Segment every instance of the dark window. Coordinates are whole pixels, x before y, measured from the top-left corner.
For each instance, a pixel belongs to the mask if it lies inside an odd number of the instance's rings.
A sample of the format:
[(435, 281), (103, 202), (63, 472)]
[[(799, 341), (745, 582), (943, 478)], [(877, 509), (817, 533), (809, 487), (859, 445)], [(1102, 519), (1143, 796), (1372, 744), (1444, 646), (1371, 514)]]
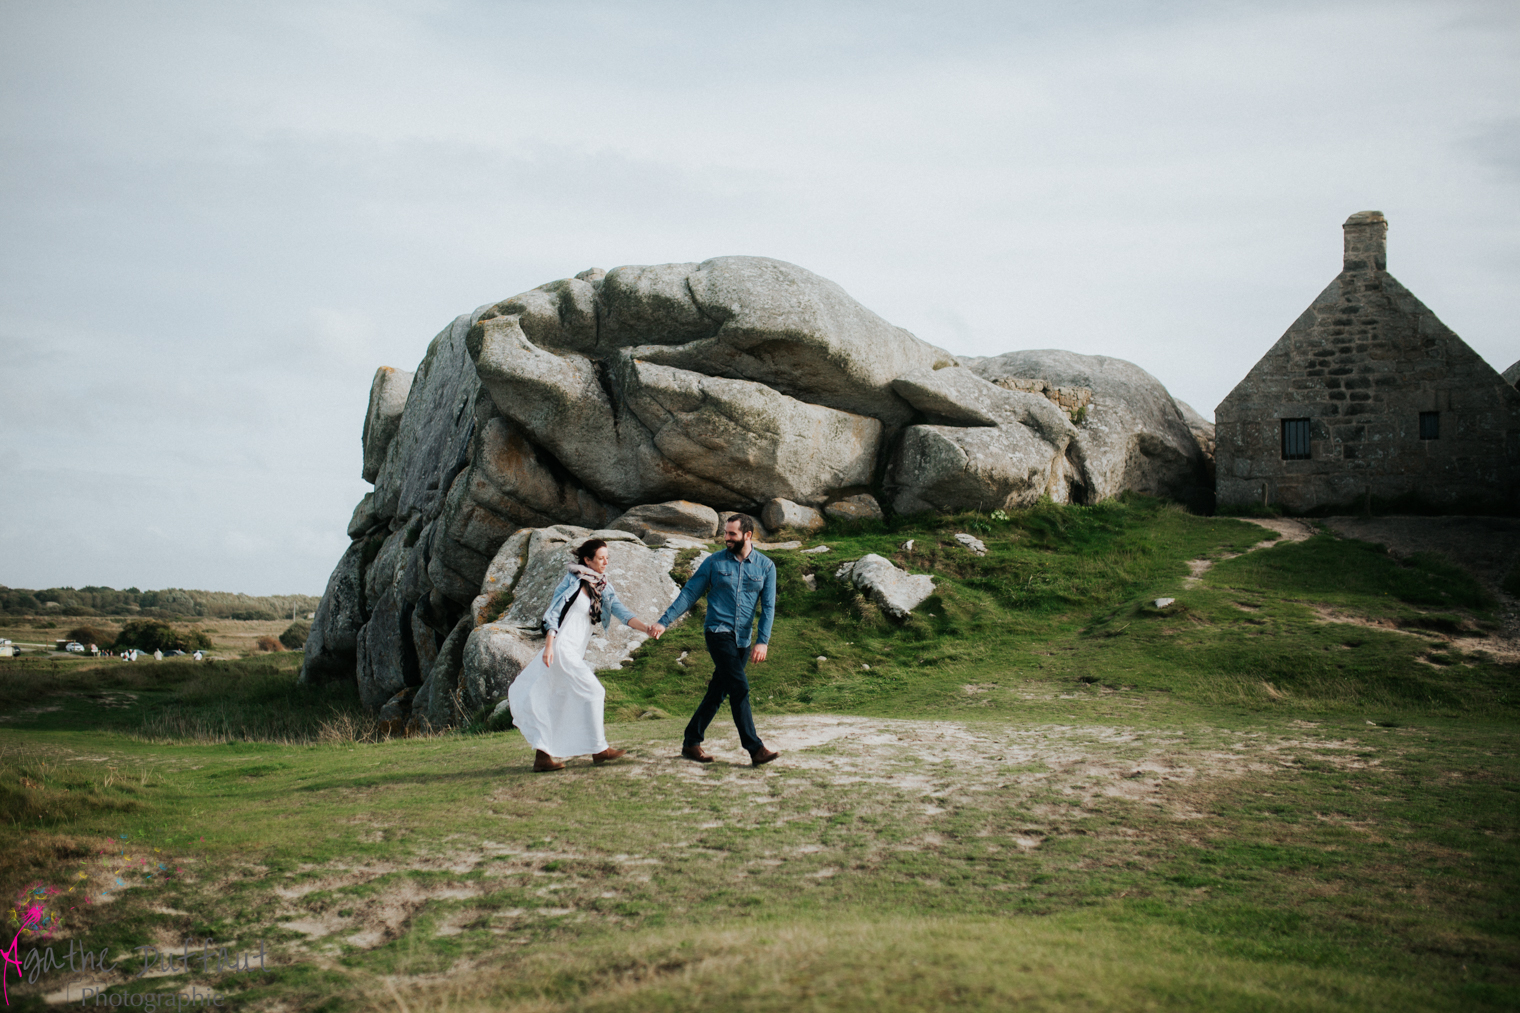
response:
[(1440, 414), (1437, 410), (1419, 413), (1420, 440), (1434, 440), (1439, 438), (1440, 432), (1439, 418)]
[(1282, 419), (1282, 458), (1286, 460), (1303, 460), (1310, 459), (1310, 419)]

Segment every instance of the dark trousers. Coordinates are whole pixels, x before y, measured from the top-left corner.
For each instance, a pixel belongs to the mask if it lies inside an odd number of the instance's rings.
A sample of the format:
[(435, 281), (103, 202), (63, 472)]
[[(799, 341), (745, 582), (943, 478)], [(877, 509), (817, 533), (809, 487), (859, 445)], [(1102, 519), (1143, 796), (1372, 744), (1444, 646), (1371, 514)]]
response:
[(707, 727), (715, 716), (725, 696), (729, 698), (731, 710), (743, 748), (752, 753), (763, 749), (763, 744), (756, 732), (752, 717), (746, 671), (749, 649), (738, 645), (733, 633), (719, 633), (707, 632), (706, 645), (715, 665), (715, 670), (705, 695), (685, 730), (683, 743), (688, 746), (700, 744), (704, 739)]

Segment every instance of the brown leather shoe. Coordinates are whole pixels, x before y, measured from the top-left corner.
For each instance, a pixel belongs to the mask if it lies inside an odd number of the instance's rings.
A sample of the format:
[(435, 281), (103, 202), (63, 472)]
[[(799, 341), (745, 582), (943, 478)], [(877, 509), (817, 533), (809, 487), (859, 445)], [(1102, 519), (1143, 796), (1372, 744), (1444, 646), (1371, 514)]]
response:
[(690, 760), (701, 763), (709, 763), (714, 761), (714, 757), (708, 754), (698, 745), (683, 746), (681, 752), (681, 756)]
[(550, 772), (565, 769), (565, 764), (556, 761), (545, 752), (537, 749), (533, 766), (533, 772)]
[(778, 751), (766, 749), (763, 747), (759, 750), (751, 753), (752, 762), (752, 766), (757, 767), (770, 762), (778, 758), (780, 754)]
[(594, 764), (599, 765), (621, 758), (627, 754), (627, 750), (617, 749), (610, 747), (603, 751), (592, 755), (592, 760)]

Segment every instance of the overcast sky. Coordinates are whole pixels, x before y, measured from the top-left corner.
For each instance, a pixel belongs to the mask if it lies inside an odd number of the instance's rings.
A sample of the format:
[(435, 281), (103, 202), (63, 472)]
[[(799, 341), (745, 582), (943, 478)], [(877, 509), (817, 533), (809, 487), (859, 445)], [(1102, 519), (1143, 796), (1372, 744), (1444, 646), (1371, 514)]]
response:
[(1389, 269), (1498, 370), (1520, 357), (1520, 6), (1512, 2), (994, 3), (247, 3), (0, 1), (0, 584), (181, 586), (254, 593), (319, 593), (344, 546), (347, 517), (363, 492), (359, 430), (375, 367), (414, 368), (431, 337), (457, 314), (586, 268), (752, 254), (790, 260), (830, 278), (884, 317), (958, 354), (1054, 347), (1133, 360), (1210, 418), (1216, 405), (1340, 268), (1342, 220), (1364, 208), (1389, 215)]

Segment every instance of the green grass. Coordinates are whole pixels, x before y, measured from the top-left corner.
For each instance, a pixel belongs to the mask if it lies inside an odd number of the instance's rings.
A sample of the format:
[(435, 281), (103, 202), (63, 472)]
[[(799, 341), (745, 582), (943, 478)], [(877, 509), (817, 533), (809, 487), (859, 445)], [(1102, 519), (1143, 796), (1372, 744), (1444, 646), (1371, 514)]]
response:
[[(116, 951), (188, 934), (275, 955), (263, 973), (153, 979), (215, 983), (249, 1008), (461, 1010), (911, 1010), (937, 1008), (1064, 1010), (1501, 1010), (1520, 1004), (1520, 906), (1514, 869), (1520, 816), (1513, 666), (1453, 648), (1448, 632), (1478, 639), (1494, 621), (1489, 593), (1443, 559), (1393, 560), (1373, 547), (1323, 536), (1229, 558), (1268, 537), (1260, 527), (1133, 499), (1091, 508), (1038, 507), (1001, 522), (979, 517), (829, 529), (822, 558), (778, 551), (779, 613), (770, 662), (750, 668), (761, 728), (785, 743), (808, 714), (854, 715), (845, 733), (793, 748), (768, 768), (684, 764), (673, 755), (709, 671), (696, 622), (677, 627), (606, 681), (610, 717), (665, 711), (673, 720), (626, 720), (607, 729), (634, 762), (535, 777), (529, 749), (516, 732), (373, 742), (347, 741), (334, 716), (354, 713), (349, 700), (308, 695), (284, 656), (191, 671), (171, 664), (114, 670), (38, 673), (0, 709), (0, 880), (11, 893), (38, 882), (107, 889), (127, 855), (173, 859), (154, 881), (132, 872), (109, 904), (56, 904), (75, 936)], [(937, 577), (938, 591), (907, 624), (895, 624), (831, 574), (868, 551)], [(713, 727), (714, 751), (737, 752), (725, 711)], [(952, 540), (973, 526), (990, 551), (977, 559)], [(105, 708), (91, 693), (136, 693), (127, 707)], [(13, 1005), (40, 1009), (38, 997), (11, 981)], [(1184, 583), (1196, 559), (1214, 561), (1197, 586)], [(183, 716), (185, 733), (166, 734), (167, 714)]]

